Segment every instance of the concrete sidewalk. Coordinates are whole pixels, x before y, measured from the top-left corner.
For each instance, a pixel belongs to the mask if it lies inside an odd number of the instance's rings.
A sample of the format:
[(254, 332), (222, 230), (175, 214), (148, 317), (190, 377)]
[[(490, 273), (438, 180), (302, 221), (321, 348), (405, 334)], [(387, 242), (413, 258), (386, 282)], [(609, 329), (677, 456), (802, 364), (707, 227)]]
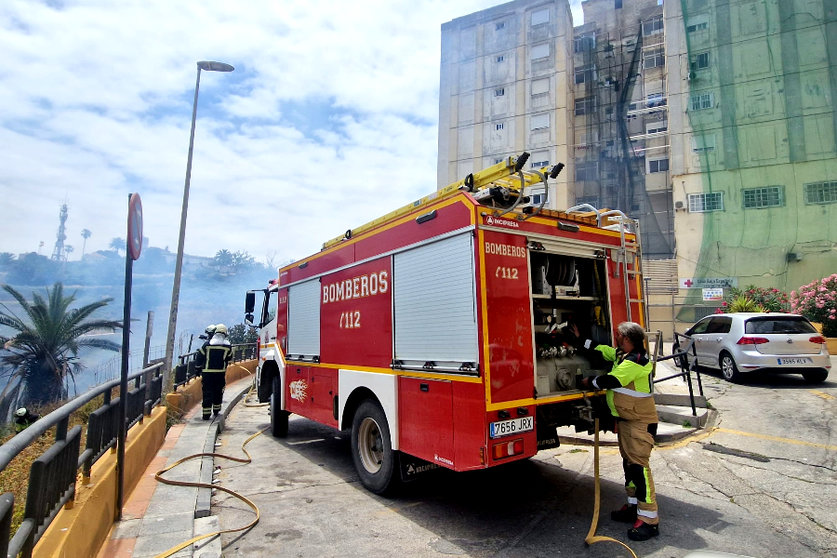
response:
[[(113, 526), (108, 540), (98, 554), (98, 558), (144, 558), (153, 557), (198, 535), (218, 531), (217, 520), (210, 516), (211, 489), (166, 485), (155, 480), (155, 473), (189, 455), (214, 452), (216, 437), (223, 428), (224, 420), (234, 405), (246, 395), (252, 385), (252, 377), (246, 377), (225, 386), (221, 415), (210, 421), (202, 420), (199, 404), (185, 415), (182, 422), (171, 427), (161, 448), (144, 473), (138, 484), (128, 497), (123, 507), (122, 520)], [(211, 456), (187, 461), (163, 475), (168, 479), (211, 484), (214, 465)], [(172, 555), (179, 558), (197, 556), (204, 558), (221, 556), (220, 538), (214, 537), (197, 543)]]

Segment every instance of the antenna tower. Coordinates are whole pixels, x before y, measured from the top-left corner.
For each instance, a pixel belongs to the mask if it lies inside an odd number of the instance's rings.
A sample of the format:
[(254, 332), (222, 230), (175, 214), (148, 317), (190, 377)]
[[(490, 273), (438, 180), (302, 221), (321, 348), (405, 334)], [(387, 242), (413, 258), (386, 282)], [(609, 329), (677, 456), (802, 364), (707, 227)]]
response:
[(64, 240), (66, 239), (65, 228), (65, 224), (68, 214), (67, 204), (65, 202), (61, 207), (59, 220), (60, 219), (55, 246), (51, 259), (54, 261), (63, 261), (65, 257), (64, 244)]

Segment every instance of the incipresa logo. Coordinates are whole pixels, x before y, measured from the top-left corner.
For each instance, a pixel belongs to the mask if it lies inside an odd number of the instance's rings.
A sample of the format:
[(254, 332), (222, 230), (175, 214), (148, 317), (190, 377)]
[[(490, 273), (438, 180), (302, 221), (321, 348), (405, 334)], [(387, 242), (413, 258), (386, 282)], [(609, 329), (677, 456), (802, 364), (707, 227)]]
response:
[(496, 218), (492, 216), (485, 217), (485, 225), (507, 226), (505, 227), (519, 228), (519, 225), (516, 221), (505, 219)]

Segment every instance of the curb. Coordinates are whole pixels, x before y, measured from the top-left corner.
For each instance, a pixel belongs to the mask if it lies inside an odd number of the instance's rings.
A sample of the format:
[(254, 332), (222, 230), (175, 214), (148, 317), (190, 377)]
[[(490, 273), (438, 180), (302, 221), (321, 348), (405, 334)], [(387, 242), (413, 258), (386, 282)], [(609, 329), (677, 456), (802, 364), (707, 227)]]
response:
[[(245, 388), (243, 389), (227, 402), (216, 419), (212, 421), (208, 428), (202, 453), (214, 453), (216, 440), (219, 433), (223, 431), (225, 420), (231, 410), (250, 390), (253, 382), (248, 382)], [(195, 519), (211, 516), (211, 488), (198, 488), (194, 515)], [(206, 456), (201, 459), (201, 470), (198, 482), (212, 485), (214, 469), (214, 457)]]

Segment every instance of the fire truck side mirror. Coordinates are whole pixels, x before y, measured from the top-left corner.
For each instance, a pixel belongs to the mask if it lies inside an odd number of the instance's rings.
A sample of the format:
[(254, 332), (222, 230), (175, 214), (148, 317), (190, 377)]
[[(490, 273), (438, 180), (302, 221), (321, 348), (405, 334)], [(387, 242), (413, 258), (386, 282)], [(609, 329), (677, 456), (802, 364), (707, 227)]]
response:
[(245, 323), (248, 325), (252, 326), (254, 325), (253, 320), (254, 317), (252, 313), (247, 313), (245, 316)]
[(254, 310), (255, 306), (255, 292), (251, 291), (247, 291), (245, 299), (245, 312), (250, 318), (252, 321), (252, 314)]

